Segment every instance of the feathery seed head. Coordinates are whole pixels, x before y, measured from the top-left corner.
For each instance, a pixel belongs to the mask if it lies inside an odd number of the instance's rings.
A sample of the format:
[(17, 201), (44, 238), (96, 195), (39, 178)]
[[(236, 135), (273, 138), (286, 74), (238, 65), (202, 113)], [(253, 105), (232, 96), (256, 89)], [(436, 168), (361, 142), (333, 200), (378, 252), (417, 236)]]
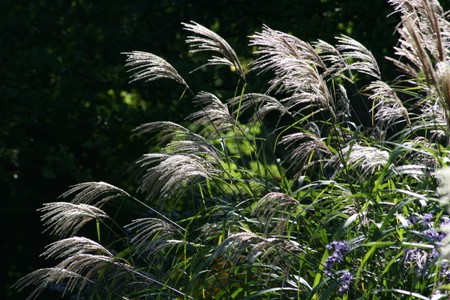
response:
[(72, 197), (71, 202), (75, 204), (81, 204), (81, 203), (93, 205), (97, 207), (101, 207), (105, 203), (113, 199), (123, 197), (129, 197), (129, 194), (123, 190), (110, 184), (103, 182), (85, 182), (73, 186), (59, 197), (64, 198)]
[(45, 203), (43, 207), (37, 210), (45, 213), (41, 217), (41, 219), (47, 227), (44, 231), (50, 231), (50, 233), (63, 237), (68, 235), (72, 236), (78, 232), (88, 221), (95, 219), (100, 219), (108, 217), (104, 211), (94, 206), (86, 204), (77, 204), (65, 202), (55, 202), (51, 203)]
[[(445, 116), (448, 125), (448, 129), (450, 129), (450, 115), (449, 117), (450, 111), (450, 61), (446, 61), (437, 63), (436, 68), (436, 77), (437, 75), (439, 93), (441, 97), (440, 105), (444, 108)], [(449, 32), (450, 35), (450, 29)]]
[(292, 242), (287, 240), (276, 238), (270, 238), (263, 237), (254, 233), (246, 232), (239, 232), (241, 233), (232, 234), (217, 247), (214, 256), (217, 257), (224, 257), (233, 264), (237, 264), (241, 261), (246, 261), (253, 262), (258, 258), (263, 259), (267, 259), (273, 263), (273, 260), (281, 260), (284, 254), (299, 252), (302, 251)]
[(376, 60), (370, 51), (363, 45), (357, 41), (347, 36), (343, 35), (336, 38), (338, 41), (336, 48), (339, 52), (343, 58), (349, 62), (344, 68), (340, 69), (340, 72), (351, 71), (357, 71), (357, 72), (369, 75), (377, 79), (380, 79), (380, 71)]
[(297, 170), (296, 177), (300, 176), (307, 163), (310, 165), (312, 160), (312, 162), (321, 160), (325, 158), (331, 157), (332, 153), (321, 139), (314, 134), (310, 133), (299, 132), (291, 134), (285, 136), (281, 139), (280, 144), (286, 145), (286, 149), (288, 153), (286, 157), (287, 161), (292, 165), (291, 169), (292, 168)]
[(235, 121), (233, 117), (230, 114), (227, 106), (220, 101), (215, 95), (207, 92), (201, 92), (195, 96), (194, 104), (202, 106), (200, 110), (191, 114), (186, 118), (193, 121), (192, 125), (195, 127), (200, 126), (205, 127), (199, 135), (203, 135), (211, 126), (214, 130), (212, 135), (219, 135), (220, 132), (233, 128)]
[(130, 242), (136, 246), (136, 253), (143, 256), (145, 252), (148, 258), (152, 259), (152, 257), (166, 247), (174, 245), (182, 244), (186, 243), (178, 238), (183, 237), (183, 233), (181, 233), (177, 227), (167, 221), (156, 218), (144, 218), (135, 220), (130, 224), (124, 227), (130, 230), (134, 233)]
[(190, 45), (192, 53), (207, 51), (215, 52), (221, 55), (221, 57), (215, 56), (209, 59), (207, 65), (226, 65), (233, 66), (238, 72), (241, 77), (245, 80), (245, 73), (234, 50), (224, 39), (214, 32), (199, 24), (193, 21), (189, 23), (181, 23), (184, 25), (184, 29), (195, 34), (195, 35), (187, 37), (186, 42)]
[(197, 178), (210, 178), (215, 171), (211, 164), (208, 160), (195, 155), (167, 154), (146, 154), (136, 163), (142, 171), (142, 181), (139, 190), (147, 194), (147, 199), (154, 199), (159, 196), (160, 199), (169, 198), (184, 190), (187, 183)]
[[(341, 70), (343, 70), (347, 67), (347, 63), (340, 53), (336, 48), (336, 47), (320, 39), (312, 44), (315, 48), (325, 65), (327, 66), (323, 74), (325, 78), (331, 77), (332, 78), (338, 76), (345, 76)], [(345, 77), (343, 78), (350, 80), (349, 78)]]
[(59, 240), (48, 245), (46, 251), (41, 254), (42, 257), (43, 255), (46, 259), (51, 258), (59, 259), (57, 258), (67, 258), (75, 255), (87, 253), (99, 253), (113, 258), (113, 254), (103, 246), (92, 240), (84, 237), (72, 237), (60, 240)]
[(172, 238), (176, 234), (181, 234), (178, 229), (171, 224), (166, 221), (156, 218), (144, 218), (140, 219), (133, 220), (133, 222), (125, 227), (126, 228), (136, 232), (131, 241), (134, 243), (144, 240), (148, 240), (152, 238), (157, 235), (161, 238)]
[(168, 121), (159, 121), (155, 122), (146, 123), (142, 124), (133, 130), (133, 136), (137, 136), (158, 135), (158, 145), (161, 145), (165, 143), (170, 140), (190, 140), (196, 142), (202, 143), (205, 139), (203, 137), (178, 124)]
[(30, 293), (26, 300), (32, 300), (37, 298), (46, 290), (50, 287), (54, 285), (66, 282), (63, 295), (68, 292), (71, 292), (78, 288), (78, 284), (83, 278), (82, 276), (75, 272), (59, 267), (55, 267), (51, 268), (44, 268), (36, 270), (26, 275), (17, 281), (13, 286), (16, 287), (20, 290), (30, 286), (35, 286), (34, 290)]
[(249, 124), (254, 124), (259, 121), (262, 121), (266, 115), (270, 113), (275, 111), (279, 112), (281, 117), (285, 114), (290, 114), (287, 108), (277, 99), (266, 94), (254, 93), (248, 93), (241, 96), (239, 96), (229, 99), (227, 102), (230, 106), (235, 108), (232, 113), (235, 118), (238, 114), (242, 114), (248, 110), (254, 109), (253, 116), (249, 119)]
[(382, 81), (376, 80), (378, 81), (373, 82), (366, 88), (372, 92), (368, 99), (375, 100), (375, 104), (371, 111), (375, 110), (375, 119), (382, 124), (386, 124), (387, 127), (396, 122), (395, 121), (399, 118), (404, 118), (408, 125), (412, 124), (411, 123), (407, 109), (403, 106), (402, 102), (398, 97), (396, 93), (389, 85)]
[(166, 78), (171, 79), (183, 85), (188, 89), (188, 86), (184, 79), (180, 76), (174, 67), (165, 60), (158, 56), (150, 53), (139, 51), (133, 51), (131, 52), (127, 52), (121, 53), (127, 56), (125, 67), (129, 67), (128, 72), (132, 73), (130, 82), (141, 80), (150, 81)]
[(358, 180), (358, 182), (363, 181), (375, 172), (382, 169), (388, 162), (389, 158), (389, 154), (387, 151), (378, 149), (374, 147), (368, 146), (363, 146), (355, 144), (351, 146), (346, 146), (342, 151), (342, 155), (336, 155), (331, 158), (327, 165), (332, 166), (336, 170), (335, 175), (339, 172), (343, 162), (341, 162), (342, 157), (347, 159), (346, 160), (345, 164), (350, 166), (357, 167), (361, 173), (361, 175)]
[[(262, 32), (251, 36), (250, 46), (255, 46), (259, 49), (255, 52), (261, 56), (253, 62), (252, 70), (260, 70), (261, 72), (274, 71), (275, 77), (270, 82), (269, 90), (281, 91), (298, 93), (302, 92), (314, 95), (318, 98), (328, 98), (328, 92), (324, 86), (323, 79), (316, 68), (324, 68), (324, 63), (311, 45), (291, 35), (274, 30), (264, 25)], [(329, 102), (329, 100), (321, 100), (319, 103)]]
[(417, 79), (421, 78), (420, 74), (425, 75), (425, 83), (428, 88), (434, 89), (439, 88), (439, 84), (434, 65), (447, 60), (447, 50), (450, 45), (450, 22), (446, 20), (442, 8), (437, 0), (418, 0), (412, 1), (390, 0), (389, 3), (395, 7), (395, 11), (401, 15), (401, 21), (397, 30), (400, 35), (399, 44), (395, 49), (396, 54), (407, 59), (407, 63), (391, 59), (398, 67), (413, 78)]
[[(274, 232), (281, 235), (285, 228), (286, 222), (290, 221), (289, 220), (289, 215), (295, 208), (299, 203), (297, 200), (285, 194), (278, 192), (270, 192), (260, 199), (255, 205), (252, 210), (251, 215), (256, 216), (261, 222), (261, 224), (265, 224), (266, 230), (266, 234), (268, 231), (273, 229)], [(272, 223), (276, 223), (275, 224), (274, 228), (270, 228)]]

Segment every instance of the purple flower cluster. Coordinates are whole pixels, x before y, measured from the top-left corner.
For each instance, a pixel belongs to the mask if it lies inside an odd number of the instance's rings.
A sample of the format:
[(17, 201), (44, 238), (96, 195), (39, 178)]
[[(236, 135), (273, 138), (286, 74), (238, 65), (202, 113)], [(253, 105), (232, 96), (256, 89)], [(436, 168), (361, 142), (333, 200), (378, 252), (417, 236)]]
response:
[[(434, 219), (433, 214), (427, 213), (420, 217), (420, 216), (416, 215), (412, 215), (408, 217), (409, 225), (422, 232), (423, 237), (434, 245), (434, 247), (431, 251), (429, 250), (413, 248), (405, 250), (405, 259), (404, 261), (407, 266), (415, 265), (416, 269), (420, 274), (425, 276), (428, 275), (428, 268), (431, 262), (436, 259), (440, 255), (438, 250), (441, 242), (445, 235), (443, 232), (440, 232), (433, 227), (438, 224), (436, 224), (433, 219)], [(441, 228), (445, 225), (449, 223), (449, 219), (445, 218), (440, 224)], [(442, 267), (443, 272), (447, 271), (447, 267)]]
[(346, 242), (342, 241), (334, 241), (329, 244), (325, 246), (328, 250), (332, 250), (333, 252), (326, 260), (324, 264), (325, 264), (325, 275), (330, 275), (331, 268), (337, 263), (342, 261), (343, 260), (345, 255), (350, 251), (350, 247), (349, 246)]
[(340, 287), (338, 291), (339, 295), (342, 296), (349, 290), (350, 284), (353, 279), (353, 277), (350, 272), (346, 271), (344, 271), (340, 277)]
[(427, 227), (432, 227), (433, 225), (433, 223), (432, 218), (433, 218), (432, 214), (428, 213), (422, 216), (422, 224)]
[(415, 265), (420, 275), (427, 275), (428, 273), (426, 268), (427, 264), (428, 252), (425, 250), (420, 249), (416, 248), (410, 248), (405, 250), (405, 265), (409, 266), (411, 263)]
[(429, 228), (431, 229), (428, 229), (423, 232), (424, 236), (434, 242), (440, 242), (442, 240), (443, 236), (442, 236), (433, 228)]
[(419, 219), (418, 219), (417, 215), (410, 215), (408, 218), (409, 225), (412, 225), (417, 223)]

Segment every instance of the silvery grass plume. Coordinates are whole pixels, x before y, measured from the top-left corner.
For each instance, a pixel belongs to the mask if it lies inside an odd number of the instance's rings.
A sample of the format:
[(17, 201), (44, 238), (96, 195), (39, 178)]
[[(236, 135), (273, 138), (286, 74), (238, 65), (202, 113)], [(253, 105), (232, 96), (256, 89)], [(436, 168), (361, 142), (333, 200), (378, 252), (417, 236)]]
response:
[(14, 285), (14, 287), (18, 288), (20, 291), (30, 286), (35, 287), (25, 300), (32, 300), (37, 298), (46, 290), (52, 286), (61, 284), (65, 284), (63, 296), (67, 293), (71, 293), (79, 289), (79, 282), (85, 279), (82, 276), (75, 272), (70, 271), (63, 268), (55, 267), (51, 268), (44, 268), (36, 270), (28, 274), (17, 281)]
[(141, 125), (134, 131), (134, 135), (147, 135), (156, 134), (160, 137), (159, 144), (164, 146), (161, 153), (149, 153), (144, 155), (136, 161), (134, 167), (136, 175), (140, 181), (139, 191), (145, 193), (147, 200), (157, 200), (162, 201), (175, 195), (181, 196), (186, 190), (186, 184), (196, 182), (194, 181), (213, 177), (217, 172), (216, 166), (220, 165), (220, 155), (218, 151), (201, 136), (196, 134), (180, 125), (170, 122), (154, 122)]
[(133, 266), (129, 265), (126, 261), (107, 255), (83, 253), (79, 253), (69, 257), (60, 262), (56, 267), (67, 270), (80, 275), (82, 279), (79, 283), (79, 290), (81, 291), (88, 287), (87, 284), (94, 282), (99, 276), (103, 276), (102, 280), (111, 284), (117, 281), (115, 285), (110, 285), (114, 288), (108, 293), (118, 294), (114, 297), (121, 298), (118, 296), (128, 292), (131, 286), (128, 278), (130, 275), (134, 275), (138, 273)]
[[(450, 44), (449, 33), (449, 23), (445, 18), (445, 14), (438, 0), (412, 0), (408, 1), (400, 0), (391, 0), (387, 1), (394, 7), (395, 12), (401, 15), (402, 21), (398, 29), (403, 25), (407, 27), (412, 26), (417, 29), (416, 34), (408, 30), (411, 28), (405, 28), (410, 32), (400, 32), (403, 46), (419, 46), (413, 44), (420, 43), (424, 48), (416, 48), (412, 47), (408, 50), (414, 51), (417, 50), (416, 57), (421, 61), (420, 52), (426, 49), (428, 53), (432, 55), (434, 61), (439, 62), (444, 60), (446, 55), (446, 50)], [(406, 22), (411, 22), (411, 24), (402, 24)], [(410, 38), (417, 39), (414, 41)], [(413, 42), (408, 44), (408, 41)]]
[(319, 73), (318, 68), (325, 68), (324, 63), (311, 45), (291, 35), (278, 31), (272, 29), (265, 25), (261, 33), (257, 33), (251, 36), (250, 46), (256, 46), (258, 50), (255, 53), (261, 56), (253, 62), (252, 70), (260, 70), (260, 72), (274, 71), (274, 78), (269, 81), (269, 91), (293, 93), (296, 97), (294, 101), (298, 104), (309, 104), (316, 105), (322, 108), (331, 108), (333, 100), (324, 81), (323, 77)]
[(78, 204), (67, 202), (54, 202), (52, 203), (45, 203), (43, 207), (37, 210), (44, 213), (41, 217), (41, 220), (44, 221), (44, 226), (48, 227), (43, 232), (49, 231), (52, 234), (62, 237), (75, 235), (85, 224), (92, 220), (97, 220), (105, 218), (109, 216), (102, 210), (94, 206), (82, 203)]
[[(338, 88), (340, 98), (334, 99), (327, 86), (326, 81), (338, 76), (352, 81), (351, 72), (356, 71), (380, 79), (380, 73), (378, 65), (370, 51), (357, 41), (345, 36), (338, 37), (336, 47), (320, 40), (312, 45), (293, 36), (264, 26), (262, 32), (251, 36), (250, 45), (259, 49), (255, 52), (261, 56), (253, 62), (252, 70), (258, 70), (262, 72), (273, 71), (274, 77), (269, 83), (268, 91), (292, 93), (291, 97), (279, 101), (294, 116), (299, 114), (305, 108), (324, 109), (330, 112), (333, 120), (344, 120), (349, 116), (349, 108), (345, 88), (340, 84)], [(338, 106), (337, 100), (342, 102)], [(345, 112), (338, 112), (338, 109)]]
[(171, 79), (183, 85), (187, 88), (190, 88), (185, 81), (178, 73), (176, 69), (169, 63), (165, 60), (158, 56), (150, 53), (139, 51), (134, 51), (128, 52), (121, 53), (127, 56), (125, 67), (129, 68), (128, 72), (132, 73), (130, 82), (138, 81), (139, 80), (152, 81), (160, 79), (165, 78)]
[(85, 182), (73, 186), (67, 191), (60, 196), (60, 198), (71, 198), (71, 203), (76, 204), (85, 204), (92, 205), (100, 209), (105, 203), (117, 198), (127, 197), (131, 197), (127, 192), (119, 188), (105, 182)]
[(295, 212), (300, 203), (295, 199), (283, 193), (277, 192), (270, 192), (257, 201), (252, 210), (251, 215), (257, 217), (264, 226), (264, 231), (266, 235), (272, 233), (276, 235), (281, 235), (285, 231), (287, 223), (291, 214)]
[(356, 182), (363, 182), (377, 171), (381, 170), (387, 165), (389, 158), (389, 152), (370, 146), (362, 146), (357, 144), (353, 144), (342, 149), (341, 153), (334, 155), (326, 165), (335, 169), (334, 177), (340, 173), (340, 171), (344, 166), (341, 159), (344, 159), (346, 165), (354, 168), (359, 173), (359, 177), (356, 178)]
[[(425, 43), (426, 38), (424, 33), (420, 30), (428, 28), (419, 25), (427, 23), (427, 14), (423, 14), (424, 10), (423, 4), (429, 1), (416, 0), (412, 1), (396, 0), (389, 0), (388, 2), (395, 8), (395, 12), (400, 13), (401, 21), (397, 28), (400, 37), (398, 46), (393, 48), (396, 50), (396, 54), (407, 59), (409, 61), (404, 63), (393, 59), (392, 60), (398, 67), (413, 78), (419, 78), (419, 72), (423, 72), (428, 82), (431, 83), (434, 76), (432, 62), (425, 47), (431, 47)], [(420, 11), (423, 13), (418, 13)]]
[[(89, 239), (80, 237), (70, 237), (50, 244), (42, 255), (47, 258), (63, 259), (56, 267), (39, 269), (27, 275), (19, 280), (15, 285), (20, 289), (30, 286), (36, 286), (27, 299), (35, 299), (46, 289), (55, 285), (63, 285), (64, 293), (70, 293), (76, 290), (80, 293), (85, 289), (89, 290), (101, 273), (102, 280), (114, 282), (118, 280), (115, 286), (119, 288), (123, 288), (128, 290), (129, 286), (125, 281), (119, 281), (124, 274), (137, 273), (132, 266), (128, 265), (125, 261), (118, 260), (105, 248), (99, 244)], [(120, 299), (125, 299), (112, 289), (108, 293), (117, 294), (113, 297)]]
[(74, 186), (61, 196), (65, 198), (73, 196), (72, 202), (62, 202), (46, 203), (39, 211), (44, 212), (41, 218), (46, 227), (44, 231), (48, 231), (62, 239), (47, 246), (47, 250), (41, 255), (48, 259), (64, 259), (56, 267), (37, 270), (20, 279), (15, 285), (20, 289), (30, 286), (36, 286), (27, 299), (35, 299), (47, 288), (57, 285), (63, 286), (64, 293), (70, 293), (76, 290), (80, 292), (89, 284), (93, 284), (98, 272), (102, 272), (113, 265), (120, 266), (120, 275), (125, 270), (131, 270), (130, 266), (124, 266), (115, 260), (112, 253), (101, 245), (87, 238), (74, 236), (85, 224), (92, 220), (97, 220), (109, 218), (107, 214), (96, 206), (101, 206), (108, 201), (118, 197), (129, 196), (125, 191), (103, 182), (88, 182)]
[[(449, 115), (448, 114), (450, 106), (450, 78), (448, 49), (450, 48), (450, 22), (446, 20), (445, 15), (438, 1), (434, 0), (420, 0), (410, 1), (390, 0), (389, 3), (395, 7), (395, 11), (400, 14), (401, 20), (397, 30), (400, 35), (399, 44), (395, 49), (400, 58), (407, 58), (404, 62), (399, 60), (391, 59), (399, 68), (416, 80), (416, 84), (421, 85), (425, 85), (425, 90), (429, 89), (430, 99), (436, 99), (443, 110), (448, 127), (450, 127)], [(424, 82), (419, 82), (423, 79), (421, 79), (424, 75)], [(426, 108), (430, 108), (429, 104)]]
[(150, 153), (142, 156), (136, 163), (137, 169), (141, 176), (140, 182), (139, 191), (145, 194), (148, 200), (155, 200), (162, 201), (175, 196), (179, 197), (185, 193), (189, 183), (194, 183), (202, 179), (211, 178), (216, 170), (210, 162), (196, 155), (167, 154), (157, 153)]
[(319, 39), (315, 42), (312, 43), (313, 46), (326, 66), (326, 68), (323, 73), (324, 78), (332, 78), (340, 76), (350, 81), (352, 80), (340, 71), (348, 68), (347, 62), (338, 50), (337, 48), (329, 43)]
[[(438, 137), (442, 139), (442, 138), (446, 138), (448, 143), (450, 141), (448, 135), (450, 128), (450, 55), (448, 55), (447, 60), (443, 62), (439, 62), (436, 66), (436, 74), (438, 82), (438, 89), (439, 97), (437, 98), (441, 100), (437, 102), (435, 112), (441, 117), (435, 122), (439, 123), (439, 121), (442, 123), (446, 122), (447, 126), (446, 128), (438, 129)], [(450, 36), (450, 27), (448, 32)]]
[(134, 220), (129, 224), (125, 228), (133, 232), (130, 243), (134, 245), (136, 254), (152, 261), (158, 257), (158, 255), (165, 255), (162, 251), (167, 248), (170, 248), (176, 246), (187, 247), (187, 243), (183, 239), (184, 233), (179, 230), (181, 229), (166, 221), (156, 218), (143, 218)]
[(159, 121), (157, 122), (145, 123), (133, 130), (133, 136), (148, 136), (148, 142), (155, 140), (156, 145), (163, 147), (161, 152), (175, 154), (188, 155), (193, 154), (204, 158), (212, 163), (213, 162), (220, 163), (220, 157), (218, 151), (214, 146), (210, 144), (208, 140), (202, 136), (176, 123), (164, 121)]
[(193, 103), (198, 105), (202, 108), (200, 110), (191, 114), (187, 118), (188, 120), (192, 120), (192, 126), (197, 127), (201, 127), (204, 129), (200, 131), (200, 135), (204, 135), (209, 129), (213, 128), (212, 135), (215, 136), (220, 135), (220, 133), (229, 129), (233, 128), (236, 121), (234, 119), (230, 114), (227, 105), (221, 102), (214, 94), (206, 92), (201, 92), (196, 95)]
[(296, 171), (294, 177), (298, 177), (301, 176), (302, 171), (316, 163), (330, 158), (332, 154), (325, 143), (315, 134), (306, 132), (298, 132), (292, 134), (286, 135), (282, 137), (280, 144), (285, 145), (288, 152), (286, 156), (286, 163), (291, 166), (290, 168)]
[(274, 30), (264, 25), (262, 32), (251, 36), (251, 40), (250, 45), (259, 47), (256, 53), (261, 55), (253, 64), (253, 70), (267, 71), (272, 70), (275, 74), (275, 78), (271, 82), (272, 84), (270, 90), (280, 90), (297, 91), (308, 87), (313, 84), (308, 81), (301, 83), (309, 77), (318, 79), (319, 77), (327, 79), (335, 77), (339, 75), (349, 80), (343, 73), (354, 71), (369, 75), (377, 79), (381, 78), (378, 65), (371, 52), (359, 42), (349, 37), (343, 35), (336, 38), (338, 42), (336, 48), (330, 44), (320, 40), (312, 45), (288, 34)]
[(386, 83), (382, 81), (375, 81), (370, 84), (366, 89), (372, 92), (368, 99), (374, 100), (374, 105), (370, 112), (375, 112), (374, 117), (375, 121), (377, 121), (379, 127), (383, 126), (385, 128), (398, 123), (398, 119), (402, 118), (408, 125), (412, 125), (411, 124), (408, 111), (403, 105), (402, 101), (398, 97), (395, 91)]
[[(105, 218), (109, 218), (100, 208), (106, 203), (112, 200), (121, 198), (139, 202), (140, 201), (122, 189), (104, 182), (85, 182), (73, 186), (59, 197), (66, 199), (71, 198), (68, 207), (78, 207), (89, 208), (93, 211), (99, 211), (99, 215), (96, 219)], [(62, 223), (64, 219), (81, 227), (74, 227), (74, 231), (71, 235), (75, 234), (82, 226), (90, 220), (89, 215), (85, 216), (85, 220), (83, 222), (77, 223), (76, 218), (81, 216), (74, 214), (72, 210), (67, 210), (68, 216), (61, 219)], [(164, 219), (169, 220), (164, 216), (150, 207), (146, 207)], [(60, 230), (66, 227), (62, 227), (54, 228), (54, 230)], [(54, 216), (55, 219), (62, 216), (58, 214)], [(50, 227), (50, 219), (45, 224), (49, 223)], [(67, 224), (70, 230), (70, 224)], [(196, 153), (200, 153), (200, 151), (196, 151)], [(40, 210), (44, 211), (44, 207)], [(57, 212), (53, 211), (54, 215)], [(66, 203), (65, 201), (60, 203)]]
[(233, 66), (237, 71), (241, 77), (245, 80), (245, 72), (233, 48), (221, 37), (216, 33), (193, 21), (189, 23), (181, 23), (184, 25), (184, 29), (191, 32), (196, 35), (188, 36), (186, 43), (190, 44), (191, 50), (189, 51), (193, 53), (202, 52), (214, 52), (219, 54), (222, 56), (212, 56), (205, 65), (198, 68), (208, 65), (224, 65)]
[(114, 255), (107, 249), (103, 246), (96, 242), (90, 239), (83, 237), (73, 236), (73, 237), (62, 239), (52, 243), (46, 246), (47, 250), (40, 255), (47, 259), (52, 258), (56, 259), (67, 258), (75, 255), (91, 253), (92, 254), (99, 254), (111, 257)]
[(324, 78), (328, 78), (341, 77), (353, 83), (352, 76), (352, 71), (368, 75), (376, 79), (380, 79), (380, 72), (377, 61), (369, 50), (363, 45), (350, 37), (342, 35), (336, 38), (338, 44), (334, 46), (322, 40), (319, 40), (313, 44), (320, 57), (326, 66), (323, 73)]
[(214, 146), (210, 144), (208, 140), (202, 136), (176, 123), (164, 121), (159, 121), (157, 122), (145, 123), (133, 130), (133, 136), (149, 136), (148, 142), (155, 140), (156, 144), (163, 147), (162, 152), (173, 154), (187, 155), (191, 154), (202, 157), (212, 163), (220, 164), (220, 155), (218, 150)]
[(342, 36), (336, 38), (338, 42), (336, 48), (340, 54), (347, 62), (346, 66), (339, 72), (356, 71), (373, 77), (376, 79), (380, 79), (380, 71), (376, 60), (370, 51), (363, 45), (357, 41), (345, 35), (340, 35)]
[(296, 242), (287, 240), (282, 238), (272, 237), (264, 237), (255, 233), (247, 232), (239, 232), (228, 236), (214, 251), (213, 256), (221, 258), (235, 266), (242, 262), (247, 262), (252, 263), (258, 260), (263, 263), (272, 264), (281, 267), (280, 262), (288, 263), (288, 257), (296, 253), (302, 252), (302, 250)]
[(149, 142), (153, 139), (157, 141), (157, 145), (162, 145), (169, 141), (174, 140), (187, 140), (195, 142), (201, 143), (205, 140), (202, 136), (197, 134), (186, 128), (181, 125), (168, 121), (160, 121), (147, 123), (142, 124), (133, 130), (133, 136), (149, 136), (147, 142)]
[[(450, 56), (446, 61), (442, 62), (439, 62), (436, 66), (436, 75), (438, 79), (438, 86), (442, 95), (444, 102), (443, 100), (441, 105), (442, 105), (447, 113), (447, 118), (450, 116), (448, 116), (450, 109)], [(450, 33), (450, 28), (449, 30), (449, 35)]]
[[(87, 294), (92, 294), (97, 288), (104, 289), (101, 293), (109, 298), (120, 299), (129, 299), (123, 295), (131, 294), (142, 291), (165, 286), (165, 284), (159, 281), (152, 275), (136, 269), (125, 260), (113, 256), (112, 253), (101, 245), (89, 239), (81, 237), (70, 237), (50, 244), (42, 255), (48, 258), (63, 259), (56, 267), (39, 269), (25, 276), (16, 282), (15, 286), (21, 290), (29, 286), (35, 287), (26, 300), (36, 299), (44, 290), (56, 285), (61, 285), (64, 290), (63, 295), (67, 293), (71, 293), (75, 291), (81, 296), (84, 290)], [(181, 292), (171, 287), (166, 287), (177, 295), (184, 295)], [(100, 278), (105, 287), (99, 287), (96, 283)], [(192, 299), (188, 295), (187, 299)]]
[(435, 153), (439, 153), (438, 147), (435, 143), (431, 143), (428, 139), (422, 137), (418, 137), (410, 141), (405, 142), (400, 145), (405, 149), (405, 154), (401, 156), (404, 159), (413, 164), (420, 165), (427, 169), (428, 173), (433, 172), (438, 168), (438, 160), (434, 154)]
[(290, 115), (290, 113), (286, 107), (277, 99), (266, 94), (254, 93), (248, 93), (241, 96), (237, 96), (230, 99), (226, 102), (233, 108), (232, 114), (235, 118), (249, 110), (253, 110), (251, 116), (249, 120), (249, 124), (255, 124), (258, 122), (263, 120), (266, 116), (268, 114), (272, 112), (278, 112), (280, 118), (286, 114)]
[(263, 25), (263, 31), (250, 36), (250, 46), (255, 46), (259, 49), (255, 53), (261, 55), (253, 64), (252, 69), (263, 72), (271, 70), (280, 78), (292, 72), (296, 74), (295, 70), (299, 68), (306, 67), (306, 65), (311, 65), (316, 67), (325, 68), (324, 64), (320, 57), (309, 43), (303, 41), (289, 34), (272, 29), (266, 25)]

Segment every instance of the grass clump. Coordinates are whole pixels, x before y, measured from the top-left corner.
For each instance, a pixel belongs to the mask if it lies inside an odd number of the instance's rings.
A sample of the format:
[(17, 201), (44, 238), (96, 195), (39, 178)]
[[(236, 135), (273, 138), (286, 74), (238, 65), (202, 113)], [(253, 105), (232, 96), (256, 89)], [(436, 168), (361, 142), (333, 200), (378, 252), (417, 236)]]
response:
[[(104, 182), (89, 182), (76, 185), (63, 195), (64, 201), (43, 205), (43, 219), (49, 231), (61, 239), (49, 246), (43, 255), (57, 261), (55, 267), (33, 271), (16, 283), (19, 288), (35, 285), (29, 299), (36, 298), (44, 289), (57, 287), (79, 299), (375, 299), (446, 299), (450, 271), (445, 250), (440, 256), (449, 219), (439, 200), (437, 171), (449, 162), (450, 25), (437, 1), (413, 0), (389, 0), (395, 13), (399, 15), (397, 57), (390, 59), (402, 73), (392, 84), (383, 81), (376, 61), (368, 49), (347, 35), (337, 37), (335, 45), (320, 40), (310, 43), (266, 26), (250, 37), (250, 44), (259, 56), (251, 65), (248, 74), (231, 46), (217, 34), (194, 22), (183, 24), (189, 35), (186, 40), (193, 52), (213, 52), (206, 65), (227, 65), (239, 76), (235, 95), (228, 100), (206, 91), (196, 93), (170, 63), (155, 55), (143, 52), (125, 53), (132, 80), (152, 81), (162, 78), (171, 79), (184, 87), (186, 96), (191, 95), (198, 110), (187, 117), (188, 127), (167, 121), (140, 125), (133, 133), (157, 142), (159, 151), (145, 154), (134, 163), (134, 179), (138, 187), (135, 195)], [(122, 225), (122, 219), (112, 214), (115, 203), (130, 208), (137, 217)], [(251, 76), (271, 75), (264, 93), (252, 92)], [(366, 103), (371, 126), (367, 126), (354, 111), (355, 100)], [(79, 236), (83, 225), (96, 222), (97, 241)], [(362, 92), (355, 97), (348, 92), (356, 89)]]

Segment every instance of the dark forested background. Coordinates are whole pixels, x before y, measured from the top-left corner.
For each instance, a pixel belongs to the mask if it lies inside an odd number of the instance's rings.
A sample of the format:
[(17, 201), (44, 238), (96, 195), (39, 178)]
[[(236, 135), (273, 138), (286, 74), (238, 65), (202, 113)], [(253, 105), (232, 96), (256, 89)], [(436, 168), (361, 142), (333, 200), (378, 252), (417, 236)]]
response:
[(184, 41), (186, 35), (180, 23), (193, 20), (216, 31), (229, 42), (245, 62), (254, 58), (247, 44), (249, 35), (261, 29), (262, 24), (290, 33), (306, 41), (321, 39), (334, 44), (333, 37), (342, 33), (357, 39), (369, 48), (379, 61), (385, 79), (390, 79), (394, 74), (391, 65), (382, 58), (391, 54), (397, 37), (393, 32), (398, 19), (385, 17), (392, 11), (385, 0), (296, 0), (282, 1), (260, 0), (179, 0), (111, 1), (57, 0), (13, 1), (0, 1), (1, 34), (0, 77), (0, 184), (2, 244), (3, 249), (0, 299), (24, 299), (27, 293), (20, 293), (9, 288), (20, 276), (47, 264), (38, 256), (52, 239), (48, 234), (40, 234), (43, 228), (36, 210), (44, 203), (53, 201), (72, 184), (87, 181), (105, 181), (131, 190), (135, 188), (126, 180), (130, 177), (126, 172), (128, 165), (151, 146), (130, 138), (130, 131), (140, 123), (158, 120), (181, 121), (191, 107), (188, 98), (179, 100), (183, 90), (171, 82), (161, 81), (144, 84), (128, 84), (128, 75), (124, 69), (124, 51), (139, 50), (151, 52), (163, 57), (174, 65), (196, 91), (205, 90), (223, 93), (234, 91), (236, 80), (225, 68), (211, 68), (188, 74), (204, 62), (190, 56)]

